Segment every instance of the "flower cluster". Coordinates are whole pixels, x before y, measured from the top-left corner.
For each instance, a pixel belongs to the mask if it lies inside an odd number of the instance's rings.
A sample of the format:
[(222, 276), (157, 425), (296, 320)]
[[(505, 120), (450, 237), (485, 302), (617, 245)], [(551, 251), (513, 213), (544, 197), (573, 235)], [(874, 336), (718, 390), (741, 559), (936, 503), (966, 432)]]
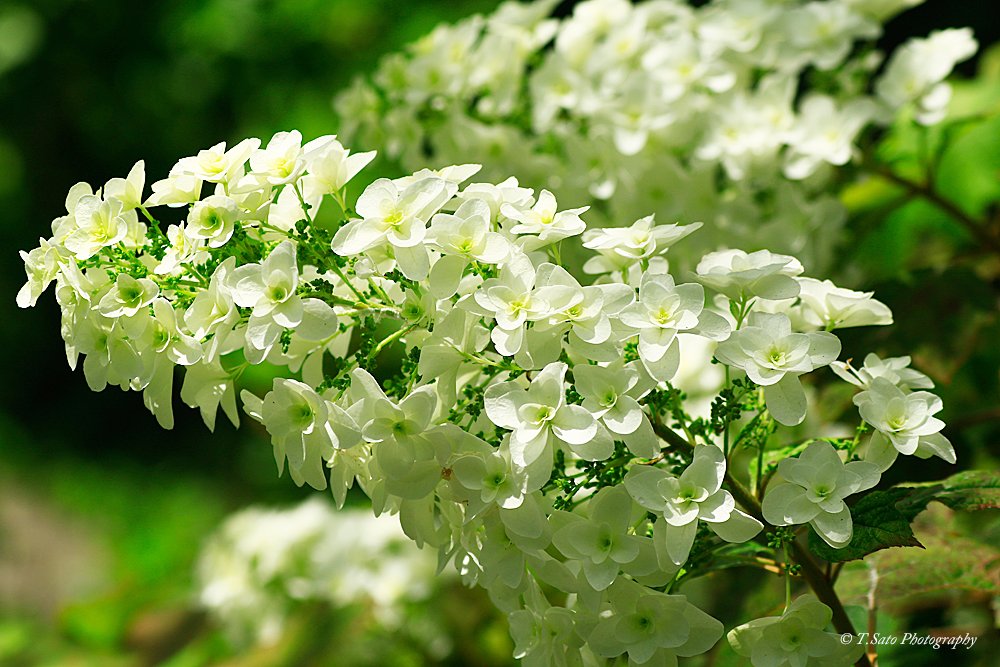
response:
[[(752, 494), (730, 469), (740, 451), (771, 448), (781, 426), (798, 426), (808, 414), (807, 385), (840, 355), (839, 328), (892, 322), (888, 309), (868, 294), (806, 277), (799, 259), (766, 251), (721, 250), (704, 255), (688, 283), (668, 273), (665, 254), (699, 225), (655, 225), (649, 216), (624, 229), (586, 229), (586, 208), (560, 209), (553, 194), (524, 188), (515, 180), (468, 182), (480, 166), (458, 165), (370, 183), (352, 203), (344, 187), (373, 155), (351, 153), (329, 135), (303, 144), (298, 132), (281, 132), (264, 144), (253, 138), (228, 149), (222, 144), (180, 160), (145, 200), (142, 164), (95, 192), (85, 184), (74, 186), (49, 238), (24, 256), (28, 280), (17, 299), (27, 307), (53, 282), (62, 314), (62, 333), (71, 366), (82, 356), (88, 384), (142, 391), (147, 406), (165, 426), (171, 425), (171, 388), (177, 365), (185, 368), (180, 396), (213, 426), (219, 408), (235, 423), (238, 404), (269, 433), (279, 473), (286, 467), (295, 483), (330, 489), (340, 505), (355, 483), (370, 497), (376, 513), (397, 513), (407, 536), (438, 551), (441, 568), (452, 562), (467, 582), (485, 587), (509, 617), (518, 655), (527, 665), (576, 664), (581, 654), (657, 665), (706, 651), (723, 635), (723, 626), (676, 591), (716, 549), (760, 539), (778, 526), (810, 523), (833, 546), (851, 541), (851, 515), (844, 498), (873, 486), (897, 454), (955, 456), (934, 415), (942, 406), (904, 359), (868, 358), (860, 371), (844, 362), (836, 372), (861, 389), (854, 402), (875, 434), (870, 442), (828, 439), (781, 463), (765, 495), (759, 466)], [(692, 418), (674, 381), (683, 361), (707, 345), (727, 378), (707, 417)], [(562, 241), (580, 236), (595, 254), (586, 265), (598, 278), (585, 285), (560, 260)], [(235, 387), (243, 369), (266, 361), (284, 370), (263, 397)], [(176, 219), (164, 232), (151, 207)]]
[(370, 81), (359, 80), (335, 101), (346, 136), (360, 143), (381, 146), (407, 170), (471, 159), (483, 163), (488, 179), (516, 172), (529, 184), (544, 184), (562, 198), (595, 204), (595, 221), (611, 226), (655, 211), (662, 220), (685, 216), (710, 222), (708, 231), (681, 252), (689, 260), (706, 250), (729, 244), (791, 252), (822, 269), (836, 244), (845, 212), (827, 188), (836, 169), (857, 159), (867, 126), (883, 127), (905, 114), (927, 124), (940, 121), (952, 93), (945, 80), (954, 66), (974, 53), (977, 45), (968, 29), (949, 29), (905, 43), (887, 58), (874, 47), (884, 21), (921, 0), (892, 0), (874, 3), (861, 0), (714, 0), (694, 7), (682, 0), (590, 0), (576, 4), (569, 18), (549, 19), (555, 0), (525, 4), (506, 2), (494, 14), (440, 27), (400, 53), (387, 57)]
[(321, 499), (311, 499), (293, 508), (280, 510), (249, 508), (233, 514), (209, 537), (199, 556), (197, 568), (200, 604), (220, 621), (227, 634), (240, 643), (275, 641), (280, 635), (295, 604), (323, 601), (341, 607), (357, 603), (369, 604), (380, 624), (394, 628), (402, 622), (399, 613), (403, 601), (420, 601), (429, 596), (434, 567), (433, 556), (416, 548), (406, 537), (394, 516), (373, 517), (367, 510), (345, 508), (337, 511)]

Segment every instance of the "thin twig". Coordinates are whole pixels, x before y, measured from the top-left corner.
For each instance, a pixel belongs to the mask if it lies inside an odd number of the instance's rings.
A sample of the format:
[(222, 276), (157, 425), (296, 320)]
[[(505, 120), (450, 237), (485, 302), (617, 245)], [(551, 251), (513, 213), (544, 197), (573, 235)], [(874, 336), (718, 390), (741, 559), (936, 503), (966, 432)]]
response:
[(969, 231), (975, 239), (995, 253), (1000, 255), (1000, 240), (990, 233), (981, 221), (975, 219), (960, 208), (953, 202), (945, 198), (929, 185), (918, 183), (900, 175), (884, 165), (869, 163), (868, 168), (874, 173), (894, 184), (903, 188), (912, 194), (923, 198), (943, 211), (953, 218)]

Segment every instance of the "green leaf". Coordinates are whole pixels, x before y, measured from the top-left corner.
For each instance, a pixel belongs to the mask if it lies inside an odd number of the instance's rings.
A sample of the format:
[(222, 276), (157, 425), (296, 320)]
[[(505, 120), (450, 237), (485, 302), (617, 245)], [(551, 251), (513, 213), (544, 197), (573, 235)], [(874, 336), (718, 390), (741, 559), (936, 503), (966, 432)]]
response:
[(816, 555), (830, 562), (841, 562), (860, 559), (874, 552), (891, 547), (923, 546), (914, 536), (910, 523), (926, 504), (921, 505), (903, 502), (911, 497), (912, 491), (905, 488), (894, 488), (884, 491), (876, 491), (863, 496), (851, 510), (854, 527), (853, 539), (845, 548), (833, 549), (812, 530), (809, 536), (809, 548)]
[(923, 546), (913, 533), (910, 523), (927, 507), (928, 503), (935, 500), (955, 510), (976, 510), (1000, 508), (1000, 472), (982, 470), (973, 470), (959, 473), (938, 482), (902, 485), (883, 491), (876, 491), (863, 496), (851, 509), (854, 526), (854, 535), (850, 544), (842, 549), (833, 549), (814, 532), (810, 533), (809, 548), (816, 555), (830, 562), (840, 562), (859, 559), (885, 548), (903, 546)]
[(932, 500), (936, 500), (955, 510), (965, 510), (970, 511), (1000, 508), (1000, 473), (986, 470), (973, 470), (962, 472), (940, 481), (918, 484), (907, 484), (901, 488), (915, 489), (905, 502), (923, 508)]

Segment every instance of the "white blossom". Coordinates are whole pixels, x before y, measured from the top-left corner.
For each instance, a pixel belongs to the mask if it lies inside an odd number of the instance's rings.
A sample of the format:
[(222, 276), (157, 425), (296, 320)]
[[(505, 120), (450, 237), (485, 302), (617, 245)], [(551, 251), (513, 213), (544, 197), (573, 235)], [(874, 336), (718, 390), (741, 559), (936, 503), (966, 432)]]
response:
[(904, 390), (923, 389), (933, 388), (934, 384), (928, 376), (908, 367), (912, 359), (908, 356), (887, 358), (883, 360), (873, 353), (869, 353), (863, 360), (863, 365), (857, 369), (851, 366), (849, 362), (831, 362), (831, 368), (839, 377), (852, 384), (863, 389), (868, 389), (875, 378), (882, 377)]
[(948, 439), (940, 432), (944, 427), (944, 422), (934, 416), (944, 407), (940, 398), (926, 391), (906, 393), (886, 377), (874, 377), (866, 389), (853, 397), (863, 420), (877, 431), (872, 437), (867, 458), (884, 470), (890, 466), (898, 454), (915, 454), (923, 458), (935, 455), (952, 464), (956, 459), (954, 449)]
[(735, 500), (728, 490), (721, 489), (726, 469), (726, 462), (721, 449), (708, 445), (695, 447), (694, 460), (678, 478), (658, 468), (638, 466), (631, 468), (625, 480), (625, 487), (634, 499), (645, 508), (663, 517), (666, 522), (664, 534), (666, 551), (673, 562), (678, 565), (687, 560), (700, 520), (721, 538), (729, 542), (744, 542), (754, 537), (763, 527), (762, 523), (735, 507)]
[(773, 525), (789, 525), (809, 523), (831, 547), (840, 548), (850, 543), (853, 535), (853, 524), (850, 511), (844, 501), (846, 497), (875, 486), (881, 477), (878, 467), (868, 462), (858, 461), (843, 463), (833, 446), (824, 442), (813, 442), (796, 458), (783, 459), (778, 466), (778, 473), (785, 482), (769, 485), (762, 504), (763, 517)]
[(831, 363), (840, 353), (841, 345), (837, 336), (827, 332), (793, 333), (788, 317), (782, 314), (752, 313), (746, 326), (736, 331), (716, 348), (715, 355), (721, 362), (744, 371), (752, 382), (764, 388), (764, 397), (768, 410), (779, 423), (793, 425), (801, 423), (806, 414), (806, 398), (799, 376)]
[(825, 631), (832, 619), (832, 611), (812, 595), (802, 595), (794, 600), (781, 616), (773, 616), (757, 619), (741, 625), (730, 631), (727, 637), (737, 654), (749, 659), (753, 667), (790, 667), (797, 664), (806, 667), (835, 667), (852, 664), (864, 653), (865, 643), (857, 641), (844, 642), (842, 635)]

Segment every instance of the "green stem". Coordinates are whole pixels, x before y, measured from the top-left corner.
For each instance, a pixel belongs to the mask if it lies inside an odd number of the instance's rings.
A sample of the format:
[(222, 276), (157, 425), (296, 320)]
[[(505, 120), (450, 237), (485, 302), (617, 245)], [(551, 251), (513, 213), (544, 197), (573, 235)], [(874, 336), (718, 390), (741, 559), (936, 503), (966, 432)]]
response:
[(347, 278), (340, 267), (335, 262), (331, 264), (332, 271), (334, 271), (362, 303), (368, 304), (368, 301), (365, 297)]
[[(730, 424), (731, 420), (728, 417), (728, 409), (727, 411), (727, 418), (724, 426), (723, 439), (723, 446), (724, 456), (728, 462), (730, 441)], [(724, 385), (727, 390), (731, 390), (731, 385), (730, 368), (727, 364), (725, 367), (725, 383)], [(728, 403), (726, 407), (728, 408)]]
[(786, 542), (783, 547), (785, 563), (784, 567), (785, 589), (785, 606), (784, 611), (787, 612), (791, 604), (791, 560), (788, 553), (788, 547)]
[(401, 328), (391, 334), (384, 339), (374, 348), (368, 358), (375, 358), (386, 346), (399, 339), (411, 331), (418, 325), (413, 324), (407, 327)]
[(309, 212), (309, 207), (305, 201), (297, 181), (293, 185), (293, 190), (297, 197), (306, 220), (311, 226), (313, 223), (313, 219)]
[(149, 213), (145, 206), (141, 205), (138, 208), (150, 223), (159, 226), (159, 222)]

